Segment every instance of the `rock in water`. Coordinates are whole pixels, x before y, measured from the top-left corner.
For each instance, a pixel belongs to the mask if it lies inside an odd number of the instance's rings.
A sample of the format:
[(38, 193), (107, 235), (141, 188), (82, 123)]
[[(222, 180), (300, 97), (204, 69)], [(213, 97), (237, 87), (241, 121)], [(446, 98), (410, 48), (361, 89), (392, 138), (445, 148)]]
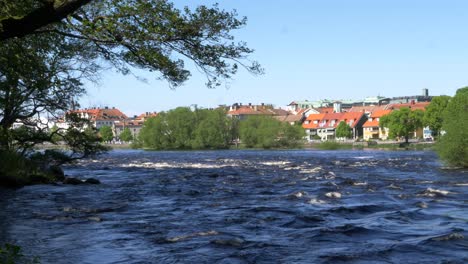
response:
[(65, 184), (70, 184), (74, 185), (83, 184), (83, 181), (79, 179), (71, 177), (68, 177), (63, 180), (64, 185)]
[(85, 183), (92, 184), (100, 184), (100, 181), (96, 179), (92, 178), (89, 178), (85, 180)]
[(53, 176), (55, 180), (60, 181), (64, 181), (65, 179), (65, 175), (63, 169), (60, 167), (55, 165), (51, 165), (47, 170), (47, 172)]

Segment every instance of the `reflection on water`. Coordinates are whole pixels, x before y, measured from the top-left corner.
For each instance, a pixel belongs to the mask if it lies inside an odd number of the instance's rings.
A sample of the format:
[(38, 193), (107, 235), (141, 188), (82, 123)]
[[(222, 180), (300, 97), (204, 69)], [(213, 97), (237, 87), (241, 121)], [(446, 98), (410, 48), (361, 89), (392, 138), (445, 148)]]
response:
[(329, 263), (468, 263), (468, 175), (467, 171), (442, 171), (434, 154), (430, 152), (349, 151), (305, 151), (243, 151), (173, 152), (113, 151), (97, 160), (87, 160), (65, 169), (68, 175), (85, 178), (94, 177), (101, 181), (102, 185), (54, 185), (31, 186), (17, 190), (0, 190), (0, 242), (11, 242), (22, 246), (28, 255), (39, 256), (43, 263)]

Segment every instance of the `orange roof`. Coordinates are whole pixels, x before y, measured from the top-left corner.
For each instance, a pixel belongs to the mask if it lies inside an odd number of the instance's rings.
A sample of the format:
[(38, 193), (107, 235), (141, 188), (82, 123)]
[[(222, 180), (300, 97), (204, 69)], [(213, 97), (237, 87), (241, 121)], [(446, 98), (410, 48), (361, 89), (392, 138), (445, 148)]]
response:
[(226, 114), (233, 115), (276, 115), (275, 112), (270, 109), (260, 106), (240, 106), (236, 109), (228, 111), (228, 113)]
[[(307, 124), (303, 123), (303, 128), (312, 129), (320, 127), (329, 128), (336, 128), (339, 124), (339, 123), (343, 121), (347, 123), (351, 128), (355, 127), (358, 122), (364, 115), (364, 113), (358, 112), (343, 112), (339, 113), (332, 113), (312, 114), (306, 119), (311, 123)], [(318, 121), (315, 123), (312, 121)]]
[(373, 112), (371, 115), (372, 118), (378, 118), (388, 114), (391, 113), (391, 110), (380, 110)]
[(367, 120), (364, 124), (363, 127), (379, 127), (379, 121), (377, 119), (373, 119), (371, 122), (371, 120)]
[(322, 113), (318, 114), (310, 114), (307, 118), (306, 120), (311, 120), (309, 121), (316, 120), (321, 120), (325, 115), (325, 113)]
[[(307, 117), (306, 121), (309, 121), (309, 123), (307, 124), (304, 122), (302, 125), (303, 128), (308, 129), (313, 129), (318, 127), (318, 123), (322, 120), (325, 115), (326, 114), (322, 113), (320, 114), (311, 114)], [(313, 121), (317, 121), (317, 123), (315, 125)]]
[(333, 107), (320, 107), (322, 108), (317, 108), (317, 110), (321, 113), (333, 113), (334, 111)]
[(393, 104), (387, 105), (386, 109), (390, 109), (391, 110), (404, 108), (406, 107), (411, 109), (412, 110), (425, 110), (425, 108), (431, 103), (429, 102), (415, 102), (413, 103), (405, 103)]
[(116, 108), (95, 108), (91, 109), (83, 109), (71, 111), (71, 112), (76, 113), (87, 114), (89, 119), (93, 121), (100, 120), (116, 120), (127, 119), (128, 117), (118, 109)]
[(392, 110), (380, 110), (371, 114), (370, 119), (365, 122), (363, 126), (364, 127), (379, 127), (379, 118), (388, 114), (392, 112)]
[[(354, 128), (357, 124), (359, 120), (363, 117), (364, 113), (360, 112), (345, 112), (343, 116), (341, 121), (343, 121), (347, 123), (351, 128)], [(354, 122), (350, 123), (351, 119)]]
[(159, 114), (155, 112), (146, 112), (144, 113), (143, 113), (137, 116), (135, 119), (142, 120), (143, 120), (150, 117), (155, 117)]

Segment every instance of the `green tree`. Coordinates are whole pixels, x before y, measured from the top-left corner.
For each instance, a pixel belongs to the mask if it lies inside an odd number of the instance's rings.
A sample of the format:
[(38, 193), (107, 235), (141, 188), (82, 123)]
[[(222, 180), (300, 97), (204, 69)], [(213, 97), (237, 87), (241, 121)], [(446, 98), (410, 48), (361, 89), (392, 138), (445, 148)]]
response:
[(126, 142), (132, 141), (133, 140), (133, 136), (129, 128), (128, 127), (124, 128), (124, 129), (119, 136), (121, 140), (125, 141)]
[(113, 139), (113, 135), (112, 128), (108, 126), (102, 126), (99, 130), (99, 134), (101, 137), (103, 141), (108, 142), (112, 140)]
[(338, 125), (335, 133), (337, 138), (349, 138), (352, 136), (352, 132), (351, 128), (346, 122), (342, 121), (338, 124)]
[(235, 135), (236, 125), (231, 119), (227, 117), (224, 110), (219, 110), (197, 109), (193, 111), (186, 107), (180, 107), (169, 111), (160, 113), (157, 117), (149, 118), (144, 124), (139, 134), (138, 141), (142, 148), (159, 149), (219, 149), (228, 148)]
[[(226, 116), (225, 110), (203, 110), (206, 112), (204, 117), (197, 125), (193, 135), (192, 146), (196, 149), (223, 149), (228, 148), (231, 141), (232, 141), (231, 132), (230, 133), (231, 128), (229, 120)], [(195, 111), (199, 112), (200, 110)]]
[(239, 133), (241, 141), (248, 148), (256, 147), (259, 148), (266, 148), (295, 147), (300, 145), (305, 133), (303, 129), (281, 122), (269, 116), (252, 116), (240, 122)]
[(395, 137), (404, 137), (407, 144), (408, 144), (410, 134), (422, 127), (423, 123), (424, 112), (420, 110), (412, 110), (408, 108), (401, 108), (401, 109), (393, 111), (389, 114), (384, 116), (380, 119), (379, 125), (383, 128), (385, 127), (389, 128), (389, 136), (394, 138)]
[(281, 147), (289, 147), (287, 148), (296, 147), (301, 147), (304, 142), (304, 138), (306, 135), (305, 130), (303, 129), (301, 124), (297, 124), (291, 125), (288, 123), (282, 123), (282, 132), (279, 133), (283, 135), (284, 136), (280, 137), (279, 143)]
[(436, 148), (437, 152), (443, 161), (452, 166), (468, 167), (468, 122), (465, 121), (468, 120), (468, 87), (457, 90), (456, 95), (450, 100), (444, 113), (444, 122), (442, 128), (445, 133), (440, 139)]
[(437, 96), (432, 99), (430, 104), (428, 105), (424, 114), (423, 124), (431, 129), (433, 136), (439, 137), (440, 133), (444, 120), (444, 113), (447, 106), (450, 100), (451, 96)]

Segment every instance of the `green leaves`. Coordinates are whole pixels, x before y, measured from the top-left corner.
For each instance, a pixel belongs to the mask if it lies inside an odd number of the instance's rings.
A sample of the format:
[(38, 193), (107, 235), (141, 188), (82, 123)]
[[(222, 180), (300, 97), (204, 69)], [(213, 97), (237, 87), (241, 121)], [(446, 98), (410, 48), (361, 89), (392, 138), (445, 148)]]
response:
[(269, 116), (250, 116), (247, 120), (241, 121), (239, 130), (241, 142), (248, 148), (263, 148), (267, 149), (272, 148), (288, 148), (301, 146), (302, 141), (305, 134), (304, 129), (300, 126), (291, 125), (287, 123), (283, 123)]
[(423, 122), (424, 112), (420, 110), (413, 111), (408, 108), (401, 108), (400, 110), (396, 110), (387, 115), (381, 117), (379, 123), (380, 127), (385, 128), (383, 127), (389, 128), (389, 136), (393, 138), (398, 137), (404, 137), (407, 143), (411, 132), (412, 133), (423, 126)]
[(428, 107), (426, 109), (424, 116), (423, 122), (425, 126), (428, 126), (432, 130), (433, 136), (439, 136), (440, 131), (442, 127), (444, 120), (444, 113), (451, 98), (450, 96), (435, 96), (432, 100)]
[(443, 116), (444, 121), (442, 129), (445, 132), (438, 142), (436, 149), (441, 159), (449, 165), (459, 167), (468, 167), (468, 91), (468, 87), (458, 89), (456, 94), (449, 102)]
[(125, 142), (128, 142), (133, 140), (133, 136), (129, 128), (127, 127), (125, 128), (124, 129), (119, 136), (120, 139)]
[(341, 121), (337, 127), (336, 130), (336, 137), (339, 138), (349, 138), (352, 136), (352, 132), (351, 128), (346, 122), (342, 121)]
[(156, 117), (149, 118), (144, 124), (139, 134), (138, 140), (142, 147), (161, 150), (166, 149), (221, 149), (228, 148), (231, 142), (234, 138), (234, 133), (236, 128), (232, 120), (226, 116), (224, 110), (217, 110), (197, 109), (193, 111), (186, 107), (180, 107), (165, 113), (161, 113)]
[(112, 140), (113, 138), (113, 132), (111, 127), (107, 126), (102, 126), (99, 130), (99, 134), (102, 140), (106, 142), (108, 142)]

